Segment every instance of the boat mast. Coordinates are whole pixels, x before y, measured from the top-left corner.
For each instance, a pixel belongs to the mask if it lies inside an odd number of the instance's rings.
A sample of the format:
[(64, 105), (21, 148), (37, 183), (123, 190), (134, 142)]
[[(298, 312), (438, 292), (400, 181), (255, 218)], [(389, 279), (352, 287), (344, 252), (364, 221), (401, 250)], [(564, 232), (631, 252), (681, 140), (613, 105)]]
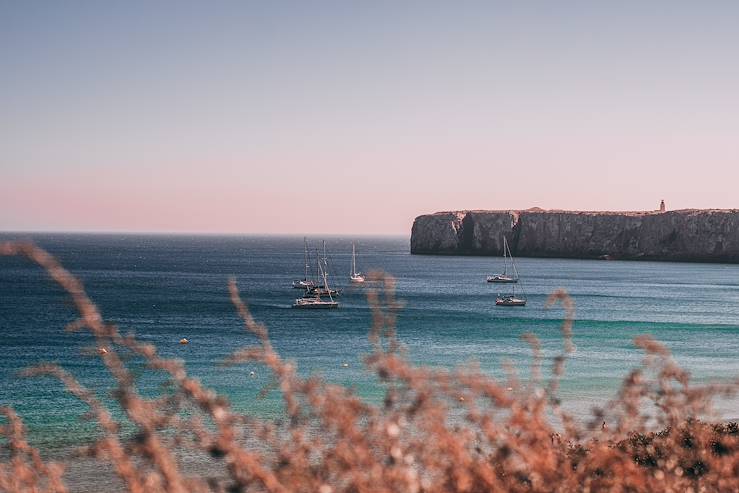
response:
[(352, 260), (351, 273), (351, 277), (354, 277), (356, 274), (356, 267), (355, 248), (355, 244), (356, 243), (352, 242)]
[[(327, 262), (326, 244), (325, 240), (322, 240), (323, 246), (323, 258), (322, 260), (324, 265), (323, 267), (324, 273), (324, 277), (326, 277), (327, 273), (327, 267), (328, 269)], [(326, 286), (326, 282), (324, 280), (324, 285), (328, 290), (328, 286)]]
[(329, 286), (328, 286), (326, 270), (324, 269), (323, 275), (324, 285), (326, 287), (326, 291), (328, 295), (330, 301), (333, 302), (333, 299), (331, 294), (331, 290)]
[(323, 263), (324, 263), (322, 271), (323, 271), (323, 284), (327, 294), (328, 294), (330, 301), (333, 302), (333, 299), (331, 294), (331, 290), (328, 284), (327, 276), (327, 269), (328, 269), (326, 253), (326, 244), (324, 239), (323, 244), (324, 255), (323, 258)]
[[(514, 275), (516, 280), (520, 280), (517, 269), (516, 270), (515, 262), (511, 254), (511, 262)], [(523, 288), (523, 281), (521, 281), (521, 287), (520, 291), (521, 291), (523, 295), (523, 299), (526, 300), (526, 296), (525, 292)], [(515, 283), (513, 286), (513, 291), (515, 296)]]
[[(323, 278), (325, 283), (325, 271), (322, 270), (320, 259), (320, 258), (317, 253), (317, 259), (318, 259), (317, 263), (319, 279), (322, 277)], [(320, 296), (321, 292), (320, 285), (315, 291), (315, 299), (319, 301), (320, 301)]]
[(508, 263), (507, 256), (508, 247), (506, 238), (504, 235), (503, 248), (504, 263), (504, 267), (503, 276), (507, 275), (507, 267)]
[(308, 281), (309, 263), (308, 252), (307, 239), (308, 238), (304, 237), (304, 256), (305, 268), (304, 281)]

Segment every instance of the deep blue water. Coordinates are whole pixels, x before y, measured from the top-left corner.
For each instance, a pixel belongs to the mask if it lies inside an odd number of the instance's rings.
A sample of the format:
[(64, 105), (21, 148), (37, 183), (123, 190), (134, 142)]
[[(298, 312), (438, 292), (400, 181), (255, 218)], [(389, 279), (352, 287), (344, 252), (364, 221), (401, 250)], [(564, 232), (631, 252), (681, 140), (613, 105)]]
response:
[[(643, 356), (633, 345), (634, 336), (649, 333), (667, 345), (680, 365), (690, 370), (696, 381), (723, 380), (739, 376), (739, 265), (545, 259), (517, 259), (529, 302), (525, 308), (495, 307), (493, 298), (502, 287), (485, 283), (485, 276), (501, 269), (501, 259), (474, 257), (410, 256), (407, 238), (357, 238), (358, 264), (364, 270), (381, 268), (397, 277), (398, 296), (407, 304), (399, 316), (398, 333), (411, 358), (419, 363), (450, 368), (473, 361), (496, 378), (505, 376), (502, 365), (509, 360), (525, 375), (530, 358), (529, 347), (519, 336), (531, 331), (541, 339), (548, 358), (560, 352), (562, 309), (544, 309), (545, 297), (558, 287), (566, 288), (576, 301), (575, 343), (578, 348), (568, 363), (561, 392), (566, 408), (581, 416), (613, 396), (626, 372)], [(227, 396), (239, 411), (270, 417), (280, 416), (280, 397), (275, 393), (259, 399), (259, 391), (271, 380), (265, 370), (252, 365), (226, 368), (217, 364), (236, 349), (254, 342), (239, 322), (228, 299), (227, 280), (234, 275), (256, 318), (268, 325), (275, 346), (286, 358), (294, 360), (303, 374), (320, 374), (329, 380), (351, 386), (368, 399), (377, 399), (381, 390), (363, 367), (361, 358), (369, 352), (367, 337), (370, 318), (363, 290), (348, 287), (351, 238), (327, 238), (335, 284), (345, 289), (339, 311), (298, 311), (289, 307), (298, 292), (290, 287), (291, 280), (303, 276), (303, 237), (167, 236), (38, 234), (32, 239), (53, 253), (81, 280), (108, 320), (158, 346), (163, 355), (183, 358), (190, 373)], [(42, 362), (59, 363), (104, 397), (111, 383), (96, 357), (82, 355), (92, 342), (87, 334), (64, 332), (64, 326), (76, 318), (68, 298), (39, 268), (20, 258), (0, 258), (0, 405), (12, 404), (26, 421), (35, 444), (52, 447), (78, 443), (89, 435), (90, 426), (78, 419), (85, 409), (54, 380), (21, 378), (17, 370)], [(721, 415), (730, 418), (739, 416), (735, 400), (720, 403)], [(155, 392), (159, 381), (141, 377), (143, 392)], [(0, 239), (27, 237), (3, 232)], [(188, 346), (177, 344), (183, 336), (191, 341)]]

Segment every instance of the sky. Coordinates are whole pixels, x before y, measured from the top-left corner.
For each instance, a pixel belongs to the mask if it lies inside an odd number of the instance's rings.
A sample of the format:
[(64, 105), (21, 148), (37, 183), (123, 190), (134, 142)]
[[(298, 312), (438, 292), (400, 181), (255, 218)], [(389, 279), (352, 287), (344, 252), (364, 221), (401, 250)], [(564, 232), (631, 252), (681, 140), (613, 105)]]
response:
[(739, 2), (624, 1), (540, 2), (359, 2), (178, 2), (0, 1), (0, 231), (104, 231), (260, 234), (409, 234), (414, 216), (441, 210), (551, 208), (585, 210), (651, 210), (664, 198), (668, 208), (739, 208), (739, 28)]

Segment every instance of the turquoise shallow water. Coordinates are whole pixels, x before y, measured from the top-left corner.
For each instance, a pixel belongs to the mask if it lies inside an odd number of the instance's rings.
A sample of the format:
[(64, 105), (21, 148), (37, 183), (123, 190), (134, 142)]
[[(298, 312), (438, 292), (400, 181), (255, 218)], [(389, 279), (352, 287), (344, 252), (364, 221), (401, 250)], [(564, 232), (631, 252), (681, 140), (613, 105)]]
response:
[[(534, 332), (542, 341), (546, 357), (558, 354), (562, 343), (560, 333), (562, 309), (544, 309), (545, 296), (562, 286), (576, 301), (575, 343), (578, 349), (568, 363), (561, 393), (566, 408), (583, 417), (613, 396), (622, 378), (642, 357), (633, 344), (633, 337), (647, 332), (666, 344), (698, 382), (717, 381), (739, 376), (739, 265), (593, 261), (553, 259), (518, 259), (530, 303), (524, 308), (495, 307), (493, 298), (502, 287), (485, 283), (485, 276), (501, 269), (501, 259), (476, 257), (410, 256), (407, 238), (360, 238), (357, 242), (361, 269), (382, 268), (398, 278), (398, 295), (407, 305), (399, 316), (398, 334), (413, 361), (445, 368), (476, 361), (485, 372), (502, 378), (504, 362), (510, 361), (525, 374), (530, 358), (529, 346), (519, 338), (525, 332)], [(302, 311), (289, 308), (298, 291), (290, 288), (291, 280), (302, 275), (302, 237), (59, 235), (32, 236), (82, 279), (106, 318), (157, 346), (164, 355), (185, 359), (188, 371), (216, 390), (227, 395), (238, 410), (267, 417), (280, 416), (280, 397), (275, 393), (258, 399), (259, 390), (271, 380), (264, 370), (253, 366), (229, 368), (217, 364), (233, 351), (254, 341), (243, 330), (228, 300), (227, 279), (234, 274), (257, 319), (269, 325), (274, 345), (286, 357), (296, 361), (302, 374), (317, 373), (332, 381), (349, 385), (370, 400), (379, 398), (381, 390), (361, 364), (369, 349), (367, 335), (370, 319), (363, 291), (348, 287), (351, 238), (327, 238), (335, 282), (346, 289), (338, 311)], [(85, 409), (52, 380), (20, 378), (16, 371), (40, 362), (58, 362), (104, 396), (110, 381), (96, 358), (80, 355), (91, 342), (88, 335), (64, 333), (63, 327), (75, 318), (69, 299), (38, 268), (21, 259), (0, 258), (0, 404), (12, 404), (25, 419), (35, 444), (51, 448), (68, 446), (89, 439), (91, 427), (78, 419)], [(718, 408), (726, 419), (739, 416), (736, 401), (723, 401)], [(155, 392), (160, 382), (152, 378), (141, 379), (144, 392)], [(192, 342), (185, 347), (177, 343), (183, 336)], [(21, 237), (5, 232), (0, 239)]]

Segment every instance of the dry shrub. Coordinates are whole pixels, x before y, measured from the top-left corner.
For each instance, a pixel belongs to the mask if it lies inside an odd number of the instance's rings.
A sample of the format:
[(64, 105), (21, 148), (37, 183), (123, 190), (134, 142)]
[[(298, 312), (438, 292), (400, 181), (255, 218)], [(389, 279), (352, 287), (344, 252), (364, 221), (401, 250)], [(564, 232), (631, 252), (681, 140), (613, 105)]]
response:
[[(524, 387), (511, 371), (510, 380), (502, 384), (473, 367), (449, 371), (413, 366), (407, 361), (394, 331), (398, 309), (393, 278), (377, 273), (370, 276), (376, 287), (367, 290), (373, 318), (369, 337), (374, 349), (365, 361), (386, 387), (383, 404), (372, 406), (343, 387), (312, 378), (299, 378), (293, 365), (283, 360), (271, 345), (267, 328), (254, 320), (239, 295), (235, 281), (230, 282), (231, 299), (248, 332), (256, 337), (258, 344), (235, 353), (226, 363), (259, 362), (270, 369), (285, 401), (285, 420), (278, 423), (235, 414), (226, 400), (188, 376), (181, 361), (159, 357), (156, 348), (120, 334), (116, 326), (106, 323), (78, 280), (46, 252), (30, 243), (0, 243), (1, 255), (24, 255), (42, 267), (70, 294), (81, 317), (67, 328), (90, 331), (103, 351), (98, 353), (116, 383), (114, 396), (137, 432), (123, 439), (120, 425), (99, 399), (60, 367), (45, 365), (26, 371), (29, 376), (48, 375), (58, 378), (72, 394), (87, 404), (103, 435), (87, 449), (90, 455), (109, 462), (130, 492), (240, 491), (271, 492), (416, 492), (723, 491), (739, 491), (739, 431), (736, 424), (709, 424), (697, 419), (709, 415), (711, 398), (718, 394), (733, 395), (737, 383), (718, 386), (691, 387), (688, 374), (676, 366), (665, 347), (645, 336), (635, 341), (645, 354), (644, 363), (629, 374), (616, 398), (583, 425), (561, 410), (556, 390), (572, 345), (573, 302), (562, 290), (551, 295), (548, 304), (561, 302), (565, 309), (562, 353), (555, 358), (552, 376), (542, 378), (540, 342), (530, 333), (524, 337), (533, 348), (531, 379)], [(61, 465), (43, 463), (39, 453), (27, 443), (20, 419), (9, 409), (2, 410), (8, 421), (2, 430), (10, 455), (9, 463), (0, 463), (0, 491), (64, 491)], [(121, 354), (132, 354), (144, 360), (151, 370), (165, 373), (175, 392), (155, 398), (144, 398), (136, 389), (134, 378)], [(222, 465), (223, 477), (216, 481), (185, 474), (177, 457), (180, 450), (198, 450), (206, 460)]]

